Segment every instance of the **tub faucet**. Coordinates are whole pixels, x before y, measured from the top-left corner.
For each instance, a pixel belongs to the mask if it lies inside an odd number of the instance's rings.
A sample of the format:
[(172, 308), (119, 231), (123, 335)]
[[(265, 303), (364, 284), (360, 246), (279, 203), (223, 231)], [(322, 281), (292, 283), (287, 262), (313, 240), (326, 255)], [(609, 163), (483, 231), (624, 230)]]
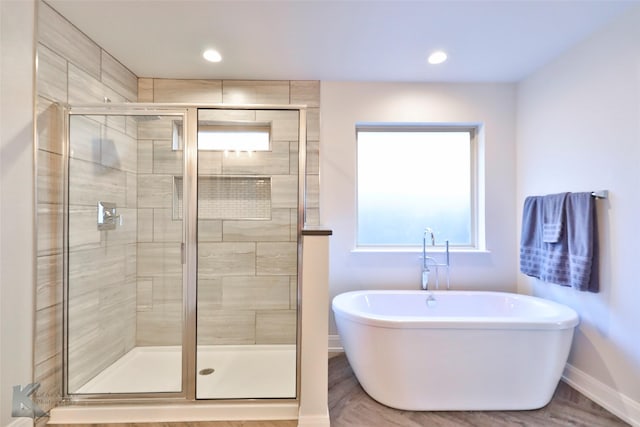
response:
[(437, 290), (439, 287), (439, 274), (438, 267), (446, 267), (446, 273), (447, 289), (450, 289), (449, 272), (450, 263), (449, 258), (449, 242), (447, 239), (445, 246), (445, 251), (446, 263), (438, 263), (434, 258), (426, 256), (427, 239), (429, 238), (431, 242), (431, 246), (435, 246), (435, 238), (433, 230), (431, 228), (427, 227), (424, 232), (423, 236), (422, 257), (423, 264), (422, 265), (422, 277), (421, 284), (423, 290), (428, 290), (429, 278), (431, 271), (430, 267), (435, 267), (435, 285)]
[(428, 260), (436, 261), (431, 258), (426, 256), (427, 237), (430, 236), (432, 246), (435, 246), (435, 239), (433, 231), (431, 228), (426, 228), (423, 235), (422, 258), (423, 262), (422, 271), (422, 290), (428, 290), (429, 273), (430, 273), (429, 265)]

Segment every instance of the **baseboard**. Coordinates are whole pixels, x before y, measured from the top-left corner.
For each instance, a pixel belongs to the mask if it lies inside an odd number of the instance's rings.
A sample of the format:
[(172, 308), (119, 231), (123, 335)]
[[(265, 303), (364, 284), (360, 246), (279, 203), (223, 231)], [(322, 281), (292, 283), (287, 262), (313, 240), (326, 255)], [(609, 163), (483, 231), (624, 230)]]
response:
[(157, 405), (147, 404), (93, 405), (60, 406), (52, 409), (50, 413), (49, 425), (60, 424), (107, 424), (130, 423), (166, 423), (173, 422), (186, 423), (202, 421), (247, 421), (280, 420), (294, 420), (298, 418), (299, 406), (298, 402), (276, 403), (272, 402), (248, 403), (177, 403)]
[(572, 387), (607, 410), (633, 426), (640, 427), (640, 402), (635, 401), (582, 371), (569, 364), (564, 369), (563, 380)]
[(330, 420), (328, 411), (326, 415), (318, 416), (299, 416), (298, 421), (298, 427), (330, 427)]
[(8, 427), (33, 427), (34, 423), (34, 421), (32, 418), (20, 417), (21, 418), (17, 418), (13, 421), (6, 426)]
[(335, 334), (336, 335), (329, 335), (328, 338), (328, 348), (329, 352), (344, 352), (344, 351), (339, 335)]

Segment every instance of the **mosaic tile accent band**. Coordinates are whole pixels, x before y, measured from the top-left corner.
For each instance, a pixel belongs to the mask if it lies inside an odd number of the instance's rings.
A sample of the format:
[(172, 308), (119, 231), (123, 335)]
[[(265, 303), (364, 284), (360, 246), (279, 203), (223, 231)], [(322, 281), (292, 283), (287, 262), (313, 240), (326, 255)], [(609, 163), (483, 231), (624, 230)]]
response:
[[(204, 177), (200, 176), (198, 180), (198, 219), (230, 219), (271, 220), (271, 177), (232, 177), (218, 176)], [(173, 219), (182, 219), (183, 211), (183, 178), (176, 176), (174, 180), (173, 213)]]

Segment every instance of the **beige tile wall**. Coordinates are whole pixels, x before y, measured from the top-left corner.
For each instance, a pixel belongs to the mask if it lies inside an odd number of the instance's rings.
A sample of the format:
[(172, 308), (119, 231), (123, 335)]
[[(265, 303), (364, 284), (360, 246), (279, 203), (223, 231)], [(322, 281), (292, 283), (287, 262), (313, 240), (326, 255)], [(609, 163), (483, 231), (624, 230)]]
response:
[[(179, 227), (168, 216), (170, 210), (166, 206), (171, 190), (163, 178), (156, 182), (158, 193), (144, 191), (145, 176), (164, 169), (163, 174), (175, 175), (171, 152), (163, 145), (164, 130), (154, 127), (155, 134), (136, 129), (133, 119), (111, 118), (105, 120), (88, 120), (75, 126), (77, 139), (71, 161), (77, 172), (84, 175), (83, 185), (73, 195), (77, 203), (71, 208), (71, 218), (86, 231), (71, 234), (72, 258), (71, 279), (87, 285), (73, 294), (77, 298), (71, 309), (83, 319), (81, 331), (70, 341), (83, 355), (77, 362), (81, 372), (75, 381), (79, 383), (130, 345), (136, 328), (150, 330), (150, 334), (138, 333), (134, 340), (141, 345), (155, 344), (158, 336), (166, 336), (172, 344), (180, 333), (181, 284), (179, 278), (180, 267), (172, 261), (179, 250), (177, 235)], [(38, 2), (37, 134), (38, 138), (37, 172), (38, 220), (36, 307), (35, 380), (42, 384), (35, 399), (46, 410), (55, 405), (60, 396), (62, 379), (62, 216), (63, 172), (61, 131), (62, 115), (56, 103), (102, 102), (106, 97), (113, 101), (226, 103), (303, 104), (308, 105), (307, 180), (308, 195), (307, 224), (318, 224), (319, 81), (289, 81), (267, 82), (207, 80), (139, 79), (121, 64), (45, 3)], [(290, 206), (295, 197), (281, 160), (271, 165), (270, 160), (287, 157), (286, 146), (279, 143), (267, 162), (257, 161), (250, 165), (229, 161), (225, 167), (237, 174), (262, 168), (259, 173), (277, 173), (272, 220), (265, 228), (240, 221), (207, 220), (199, 222), (199, 236), (204, 243), (203, 258), (207, 252), (207, 245), (225, 244), (229, 250), (253, 255), (248, 263), (254, 270), (231, 263), (232, 275), (204, 274), (199, 284), (201, 319), (207, 342), (243, 343), (292, 342), (295, 336), (296, 281), (290, 264), (279, 270), (257, 254), (263, 254), (282, 264), (281, 260), (264, 245), (275, 244), (280, 253), (289, 253), (296, 234), (294, 209)], [(92, 226), (93, 194), (96, 190), (120, 204), (125, 217), (124, 228), (115, 232), (97, 232)], [(215, 175), (223, 172), (223, 160), (217, 152), (202, 155), (201, 173)], [(297, 145), (289, 142), (289, 174), (297, 169)], [(110, 141), (96, 149), (95, 144), (81, 144), (82, 138), (98, 133), (101, 141)], [(111, 281), (104, 288), (96, 285), (104, 275), (124, 278)], [(167, 258), (161, 277), (157, 267), (157, 255)], [(204, 264), (205, 271), (217, 262), (210, 254)], [(253, 296), (244, 309), (237, 307), (248, 295)], [(86, 271), (73, 265), (95, 265), (94, 269)], [(260, 233), (259, 244), (246, 236)], [(265, 275), (259, 279), (256, 270), (259, 265)], [(107, 340), (115, 346), (105, 348)], [(139, 136), (136, 147), (131, 144)]]
[[(88, 116), (73, 116), (70, 121), (69, 188), (69, 280), (68, 367), (69, 391), (73, 392), (135, 346), (137, 251), (137, 190), (134, 184), (132, 188), (127, 182), (135, 182), (137, 163), (137, 140), (129, 135), (138, 133), (136, 121), (127, 121), (122, 117)], [(97, 205), (98, 201), (115, 203), (123, 223), (112, 230), (97, 230)]]
[(137, 253), (138, 259), (136, 279), (137, 287), (136, 344), (141, 346), (156, 345), (180, 345), (182, 341), (183, 310), (182, 299), (182, 265), (181, 261), (182, 219), (173, 219), (174, 177), (180, 178), (183, 174), (183, 152), (172, 150), (172, 122), (175, 118), (165, 116), (154, 120), (141, 122), (138, 127), (137, 168), (137, 198), (138, 210)]
[[(220, 153), (200, 153), (198, 166), (200, 175), (271, 176), (271, 214), (269, 220), (216, 219), (199, 221), (198, 298), (198, 344), (257, 344), (294, 343), (296, 339), (297, 231), (298, 118), (296, 113), (291, 111), (211, 110), (200, 114), (202, 120), (251, 120), (272, 122), (272, 151), (247, 155), (223, 157)], [(153, 131), (140, 133), (138, 160), (138, 171), (143, 171), (138, 180), (139, 205), (145, 224), (138, 227), (139, 252), (154, 251), (154, 257), (139, 258), (138, 294), (147, 296), (138, 305), (138, 345), (180, 344), (180, 329), (175, 327), (170, 333), (163, 326), (167, 318), (180, 319), (180, 308), (177, 304), (179, 282), (175, 284), (172, 292), (173, 304), (158, 298), (157, 281), (163, 277), (160, 261), (178, 248), (173, 242), (180, 242), (180, 229), (169, 216), (172, 176), (181, 172), (181, 160), (171, 148), (170, 141)], [(319, 81), (257, 81), (179, 80), (142, 78), (138, 80), (139, 102), (199, 102), (235, 105), (254, 104), (272, 104), (279, 105), (304, 104), (309, 107), (308, 115), (307, 170), (307, 223), (317, 225), (318, 215)]]
[[(136, 187), (129, 185), (136, 168), (130, 150), (135, 148), (135, 130), (122, 119), (78, 121), (73, 137), (71, 165), (80, 185), (71, 194), (73, 201), (70, 211), (70, 219), (74, 231), (70, 233), (71, 261), (69, 274), (73, 284), (70, 308), (72, 312), (70, 343), (72, 347), (70, 362), (77, 368), (72, 373), (72, 384), (81, 384), (133, 345), (135, 329), (135, 275), (136, 233), (128, 236), (137, 225), (134, 220), (115, 233), (97, 231), (95, 223), (96, 209), (94, 196), (100, 194), (115, 199), (126, 212), (124, 218), (134, 218), (136, 196), (127, 197)], [(44, 2), (39, 2), (37, 28), (38, 39), (37, 100), (37, 201), (38, 221), (36, 307), (36, 330), (34, 380), (41, 383), (35, 400), (46, 411), (60, 400), (62, 377), (62, 339), (63, 231), (62, 222), (63, 170), (61, 129), (62, 121), (61, 109), (55, 103), (102, 102), (105, 96), (116, 102), (137, 100), (137, 77)]]

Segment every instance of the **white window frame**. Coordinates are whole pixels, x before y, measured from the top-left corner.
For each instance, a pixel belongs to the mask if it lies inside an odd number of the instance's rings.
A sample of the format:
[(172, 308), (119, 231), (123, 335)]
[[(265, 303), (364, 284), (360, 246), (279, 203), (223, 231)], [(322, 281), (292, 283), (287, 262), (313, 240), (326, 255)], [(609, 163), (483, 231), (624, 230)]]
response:
[[(470, 132), (470, 206), (471, 210), (470, 217), (470, 245), (451, 245), (452, 250), (461, 251), (486, 251), (485, 243), (484, 222), (484, 156), (483, 139), (484, 126), (480, 123), (382, 123), (361, 122), (355, 124), (356, 144), (356, 169), (358, 165), (357, 140), (360, 131), (379, 132)], [(354, 251), (358, 252), (381, 251), (386, 252), (409, 251), (422, 251), (421, 245), (373, 245), (359, 244), (358, 229), (359, 214), (358, 191), (358, 174), (356, 170), (356, 226), (355, 232)], [(445, 241), (436, 241), (436, 250), (440, 250), (445, 246)]]

